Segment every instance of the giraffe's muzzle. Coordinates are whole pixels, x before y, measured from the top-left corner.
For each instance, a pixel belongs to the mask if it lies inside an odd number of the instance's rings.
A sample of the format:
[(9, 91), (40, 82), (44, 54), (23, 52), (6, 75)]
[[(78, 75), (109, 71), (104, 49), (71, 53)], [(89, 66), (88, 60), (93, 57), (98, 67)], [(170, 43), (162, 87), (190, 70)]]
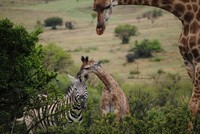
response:
[(98, 35), (102, 35), (103, 34), (106, 27), (105, 24), (100, 24), (98, 23), (96, 28), (96, 32)]

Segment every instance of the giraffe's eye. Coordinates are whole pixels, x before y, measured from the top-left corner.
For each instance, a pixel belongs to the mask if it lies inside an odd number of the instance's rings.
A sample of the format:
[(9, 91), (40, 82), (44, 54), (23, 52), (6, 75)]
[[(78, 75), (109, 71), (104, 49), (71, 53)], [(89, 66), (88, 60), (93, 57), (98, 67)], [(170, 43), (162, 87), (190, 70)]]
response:
[(87, 70), (89, 70), (89, 68), (84, 68)]
[(111, 7), (111, 4), (110, 4), (104, 8), (105, 9), (103, 10), (108, 9)]
[(96, 6), (93, 6), (93, 10), (92, 8), (93, 11), (97, 11), (96, 8)]
[(86, 67), (83, 69), (88, 70), (89, 70), (89, 67)]

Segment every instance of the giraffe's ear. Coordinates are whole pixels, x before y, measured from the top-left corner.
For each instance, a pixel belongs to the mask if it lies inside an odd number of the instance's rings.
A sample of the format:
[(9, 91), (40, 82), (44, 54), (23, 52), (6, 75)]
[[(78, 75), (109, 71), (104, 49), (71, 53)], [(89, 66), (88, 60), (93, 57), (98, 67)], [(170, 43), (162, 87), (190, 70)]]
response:
[(79, 79), (77, 79), (74, 77), (68, 74), (68, 76), (73, 84), (74, 83)]
[(94, 64), (94, 65), (101, 66), (100, 63), (101, 65), (102, 61), (96, 61)]
[(85, 61), (88, 62), (89, 58), (90, 57), (86, 56)]
[(96, 63), (100, 66), (102, 62), (103, 61), (99, 61)]
[(86, 61), (85, 60), (84, 56), (82, 56), (81, 59), (82, 62)]
[(113, 0), (111, 3), (112, 6), (114, 6), (118, 5), (118, 0)]

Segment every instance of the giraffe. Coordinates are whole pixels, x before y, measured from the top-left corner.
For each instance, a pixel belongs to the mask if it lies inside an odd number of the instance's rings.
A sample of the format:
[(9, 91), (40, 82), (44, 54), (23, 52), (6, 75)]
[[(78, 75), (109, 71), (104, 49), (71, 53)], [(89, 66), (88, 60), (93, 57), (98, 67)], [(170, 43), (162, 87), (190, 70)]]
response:
[(118, 121), (122, 121), (122, 119), (125, 115), (126, 116), (130, 115), (130, 110), (128, 101), (123, 91), (120, 87), (119, 85), (114, 78), (101, 67), (100, 62), (92, 61), (94, 60), (89, 60), (88, 57), (84, 58), (83, 55), (81, 59), (83, 63), (81, 67), (79, 72), (77, 74), (78, 77), (82, 79), (80, 80), (86, 81), (88, 78), (88, 74), (91, 73), (95, 73), (102, 82), (103, 82), (104, 86), (102, 92), (100, 110), (103, 115), (109, 114), (108, 113), (113, 111), (116, 116), (116, 120)]
[(182, 31), (178, 40), (179, 44), (178, 46), (181, 54), (183, 58), (186, 70), (193, 83), (193, 91), (192, 96), (190, 99), (189, 104), (188, 106), (191, 112), (191, 120), (194, 120), (197, 113), (200, 113), (200, 0), (94, 0), (93, 8), (97, 13), (97, 22), (96, 31), (98, 35), (102, 35), (106, 27), (106, 23), (111, 15), (113, 6), (118, 5), (144, 5), (156, 7), (163, 9), (175, 15), (182, 23)]

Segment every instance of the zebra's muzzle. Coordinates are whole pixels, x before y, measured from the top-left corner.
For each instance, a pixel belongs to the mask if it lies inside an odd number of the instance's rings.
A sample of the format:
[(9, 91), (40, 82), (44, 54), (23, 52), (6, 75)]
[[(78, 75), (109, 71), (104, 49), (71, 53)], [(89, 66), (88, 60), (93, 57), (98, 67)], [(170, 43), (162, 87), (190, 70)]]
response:
[(86, 106), (84, 102), (81, 102), (81, 108), (84, 109), (86, 108)]
[(81, 97), (80, 100), (80, 105), (82, 109), (86, 108), (86, 99), (83, 97)]

